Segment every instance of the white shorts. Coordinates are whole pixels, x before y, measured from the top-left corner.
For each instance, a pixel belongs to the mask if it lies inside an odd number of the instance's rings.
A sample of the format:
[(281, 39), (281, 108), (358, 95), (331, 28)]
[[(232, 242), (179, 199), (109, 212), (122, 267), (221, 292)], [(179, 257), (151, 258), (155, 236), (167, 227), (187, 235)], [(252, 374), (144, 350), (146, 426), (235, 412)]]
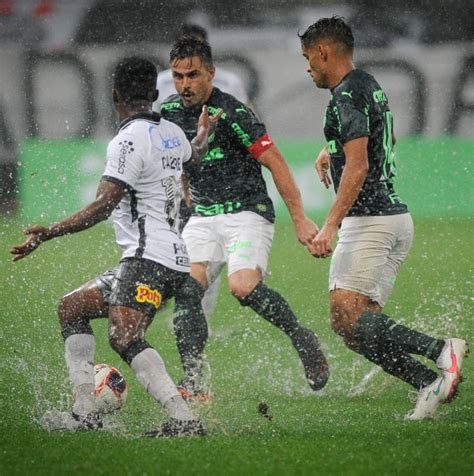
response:
[(410, 249), (413, 238), (413, 222), (409, 213), (399, 215), (360, 217), (347, 217), (343, 219), (338, 235), (338, 242), (332, 257), (329, 276), (329, 290), (343, 289), (357, 292), (368, 297), (373, 301), (384, 307), (392, 291), (398, 272)]
[[(258, 269), (262, 272), (262, 276), (266, 275), (268, 260), (274, 234), (274, 225), (256, 213), (249, 211), (244, 211), (233, 214), (225, 214), (208, 217), (191, 217), (184, 229), (183, 234), (190, 258), (191, 263), (219, 263), (228, 265), (228, 275), (243, 269)], [(208, 276), (211, 283), (215, 276)], [(215, 273), (217, 267), (213, 267)]]

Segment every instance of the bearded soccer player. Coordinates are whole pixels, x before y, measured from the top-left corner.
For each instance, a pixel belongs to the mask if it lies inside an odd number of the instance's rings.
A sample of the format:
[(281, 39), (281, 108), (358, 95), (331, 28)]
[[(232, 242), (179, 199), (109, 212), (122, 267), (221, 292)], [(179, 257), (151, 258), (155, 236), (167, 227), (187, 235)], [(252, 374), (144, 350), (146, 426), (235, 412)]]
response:
[(145, 333), (162, 301), (170, 297), (190, 294), (193, 280), (189, 275), (189, 261), (181, 234), (179, 212), (183, 164), (189, 160), (199, 161), (207, 150), (208, 133), (219, 116), (209, 118), (205, 109), (200, 113), (196, 137), (190, 143), (180, 128), (152, 111), (152, 104), (157, 96), (156, 84), (157, 72), (155, 66), (145, 59), (133, 57), (121, 60), (114, 73), (113, 101), (120, 122), (119, 131), (109, 144), (107, 150), (107, 164), (94, 202), (67, 218), (48, 227), (36, 225), (24, 230), (28, 237), (25, 243), (13, 247), (14, 261), (24, 258), (45, 241), (87, 229), (112, 215), (117, 241), (123, 252), (119, 268), (88, 283), (63, 297), (59, 307), (61, 331), (65, 342), (65, 358), (76, 398), (71, 412), (49, 412), (43, 420), (48, 429), (69, 430), (96, 429), (102, 426), (101, 416), (97, 410), (94, 394), (94, 362), (95, 340), (89, 320), (99, 316), (109, 317), (109, 341), (112, 347), (133, 370), (140, 382), (151, 396), (163, 405), (170, 418), (160, 429), (148, 432), (145, 437), (203, 435), (206, 430), (179, 394), (159, 354), (145, 339)]
[[(395, 167), (393, 151), (395, 140), (393, 129), (393, 118), (386, 95), (373, 76), (355, 68), (352, 60), (354, 41), (350, 27), (339, 17), (321, 19), (309, 27), (300, 37), (303, 56), (308, 60), (308, 72), (318, 88), (330, 89), (331, 97), (326, 111), (324, 131), (328, 143), (318, 156), (316, 167), (321, 180), (328, 188), (332, 182), (327, 172), (330, 166), (336, 197), (323, 226), (310, 247), (314, 256), (324, 258), (332, 255), (329, 279), (331, 322), (334, 331), (342, 337), (347, 347), (359, 353), (388, 373), (415, 387), (419, 394), (415, 409), (405, 417), (414, 421), (434, 417), (440, 404), (450, 402), (456, 394), (461, 377), (462, 361), (468, 350), (466, 341), (456, 338), (436, 339), (397, 323), (382, 313), (401, 265), (408, 253), (413, 239), (413, 222), (407, 208), (394, 189)], [(410, 355), (421, 355), (433, 361), (441, 372), (435, 372)], [(337, 232), (339, 239), (333, 254), (332, 244)]]
[(267, 271), (267, 264), (274, 233), (274, 209), (262, 175), (262, 165), (268, 168), (293, 220), (297, 237), (302, 244), (309, 245), (317, 233), (317, 227), (304, 213), (300, 194), (287, 164), (262, 124), (249, 107), (213, 86), (214, 69), (211, 49), (207, 41), (185, 38), (176, 42), (170, 54), (170, 59), (177, 95), (171, 97), (161, 105), (162, 116), (179, 125), (190, 138), (195, 134), (200, 110), (204, 104), (212, 111), (223, 110), (215, 131), (209, 138), (209, 150), (201, 164), (186, 166), (185, 171), (189, 186), (193, 209), (192, 215), (184, 229), (183, 234), (191, 260), (191, 274), (195, 288), (189, 296), (176, 298), (175, 325), (178, 345), (185, 373), (182, 385), (183, 396), (194, 397), (206, 392), (200, 384), (202, 355), (207, 338), (207, 329), (199, 298), (215, 277), (209, 271), (217, 271), (227, 263), (229, 288), (242, 306), (247, 306), (286, 334), (299, 354), (308, 382), (313, 390), (320, 390), (325, 386), (329, 375), (328, 365), (317, 338), (311, 330), (301, 326), (286, 300), (276, 291), (268, 287), (263, 281)]

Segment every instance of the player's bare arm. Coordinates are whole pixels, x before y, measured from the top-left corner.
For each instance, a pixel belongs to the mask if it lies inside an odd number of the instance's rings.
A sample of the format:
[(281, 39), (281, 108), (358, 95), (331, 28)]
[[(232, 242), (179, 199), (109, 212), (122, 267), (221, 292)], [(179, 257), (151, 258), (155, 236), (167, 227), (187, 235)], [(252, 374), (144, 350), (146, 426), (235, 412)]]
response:
[(345, 216), (354, 203), (363, 185), (367, 175), (368, 169), (367, 147), (368, 143), (368, 137), (361, 137), (348, 142), (344, 146), (344, 152), (346, 160), (340, 183), (335, 201), (330, 210), (323, 226), (311, 245), (310, 250), (314, 256), (323, 258), (329, 256), (332, 252), (332, 243), (336, 235), (338, 227)]
[(332, 182), (328, 172), (330, 164), (330, 160), (329, 153), (326, 145), (319, 153), (317, 158), (315, 162), (315, 168), (317, 172), (321, 182), (324, 184), (327, 189), (332, 185)]
[(208, 150), (208, 137), (213, 133), (222, 114), (224, 110), (220, 109), (214, 116), (208, 116), (208, 109), (206, 105), (204, 105), (198, 121), (198, 126), (196, 136), (191, 142), (192, 150), (192, 161), (196, 163), (200, 162)]
[(96, 200), (84, 208), (65, 219), (48, 227), (38, 225), (34, 225), (23, 230), (24, 234), (28, 235), (27, 239), (24, 243), (11, 247), (10, 252), (14, 255), (12, 261), (17, 261), (25, 257), (39, 247), (41, 243), (57, 237), (78, 232), (87, 229), (108, 218), (125, 194), (124, 188), (117, 184), (104, 180), (100, 182), (97, 193)]
[(305, 215), (300, 192), (286, 161), (276, 146), (273, 145), (259, 156), (257, 160), (263, 165), (269, 169), (271, 173), (276, 186), (288, 209), (293, 222), (298, 240), (305, 246), (309, 246), (318, 232), (318, 228), (314, 222)]

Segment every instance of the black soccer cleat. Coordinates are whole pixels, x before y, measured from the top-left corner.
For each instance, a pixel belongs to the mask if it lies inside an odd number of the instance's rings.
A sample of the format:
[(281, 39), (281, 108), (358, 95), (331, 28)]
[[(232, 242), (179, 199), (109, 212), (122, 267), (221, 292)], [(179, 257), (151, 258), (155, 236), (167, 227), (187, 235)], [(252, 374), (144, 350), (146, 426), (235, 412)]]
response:
[(72, 412), (71, 415), (73, 419), (77, 422), (77, 428), (75, 429), (82, 430), (94, 430), (101, 429), (103, 426), (102, 420), (99, 412), (92, 412), (84, 416), (76, 414), (77, 413)]
[(164, 423), (160, 429), (147, 432), (142, 436), (152, 438), (184, 437), (195, 436), (205, 436), (207, 433), (203, 423), (199, 420), (179, 420), (171, 417), (166, 423)]
[(310, 330), (302, 327), (291, 337), (293, 344), (297, 351), (304, 368), (306, 378), (310, 386), (314, 391), (318, 391), (324, 388), (329, 378), (330, 373), (328, 363), (320, 345), (319, 340), (314, 333)]

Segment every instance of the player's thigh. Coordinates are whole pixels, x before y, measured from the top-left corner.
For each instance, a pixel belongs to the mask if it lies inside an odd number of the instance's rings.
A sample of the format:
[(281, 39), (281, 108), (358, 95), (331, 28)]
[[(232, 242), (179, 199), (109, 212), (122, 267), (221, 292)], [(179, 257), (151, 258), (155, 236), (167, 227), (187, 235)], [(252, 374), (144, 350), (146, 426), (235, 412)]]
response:
[(191, 263), (224, 262), (224, 252), (215, 228), (215, 221), (216, 217), (198, 217), (192, 216), (183, 231), (183, 236), (189, 255)]
[(350, 217), (344, 219), (338, 235), (338, 241), (331, 260), (329, 279), (329, 291), (340, 289), (347, 290), (368, 297), (370, 301), (383, 305), (381, 283), (383, 273), (390, 255), (396, 244), (397, 238), (391, 231), (387, 223), (386, 217)]
[(258, 270), (264, 277), (267, 272), (268, 260), (274, 236), (274, 225), (256, 213), (246, 211), (238, 213), (222, 216), (219, 225), (219, 234), (224, 241), (227, 254), (228, 275), (229, 277), (238, 271), (247, 269), (252, 270)]
[(384, 267), (383, 267), (380, 279), (380, 287), (381, 300), (382, 307), (387, 302), (389, 297), (392, 292), (394, 285), (402, 264), (405, 260), (410, 250), (413, 241), (414, 231), (413, 222), (409, 213), (393, 216), (390, 224), (392, 232), (397, 238), (395, 245), (391, 250), (388, 256)]
[(110, 295), (117, 268), (113, 268), (102, 275), (84, 284), (78, 288), (65, 295), (61, 300), (58, 309), (59, 318), (63, 321), (74, 320), (80, 318), (86, 318), (91, 319), (103, 317), (107, 317)]

